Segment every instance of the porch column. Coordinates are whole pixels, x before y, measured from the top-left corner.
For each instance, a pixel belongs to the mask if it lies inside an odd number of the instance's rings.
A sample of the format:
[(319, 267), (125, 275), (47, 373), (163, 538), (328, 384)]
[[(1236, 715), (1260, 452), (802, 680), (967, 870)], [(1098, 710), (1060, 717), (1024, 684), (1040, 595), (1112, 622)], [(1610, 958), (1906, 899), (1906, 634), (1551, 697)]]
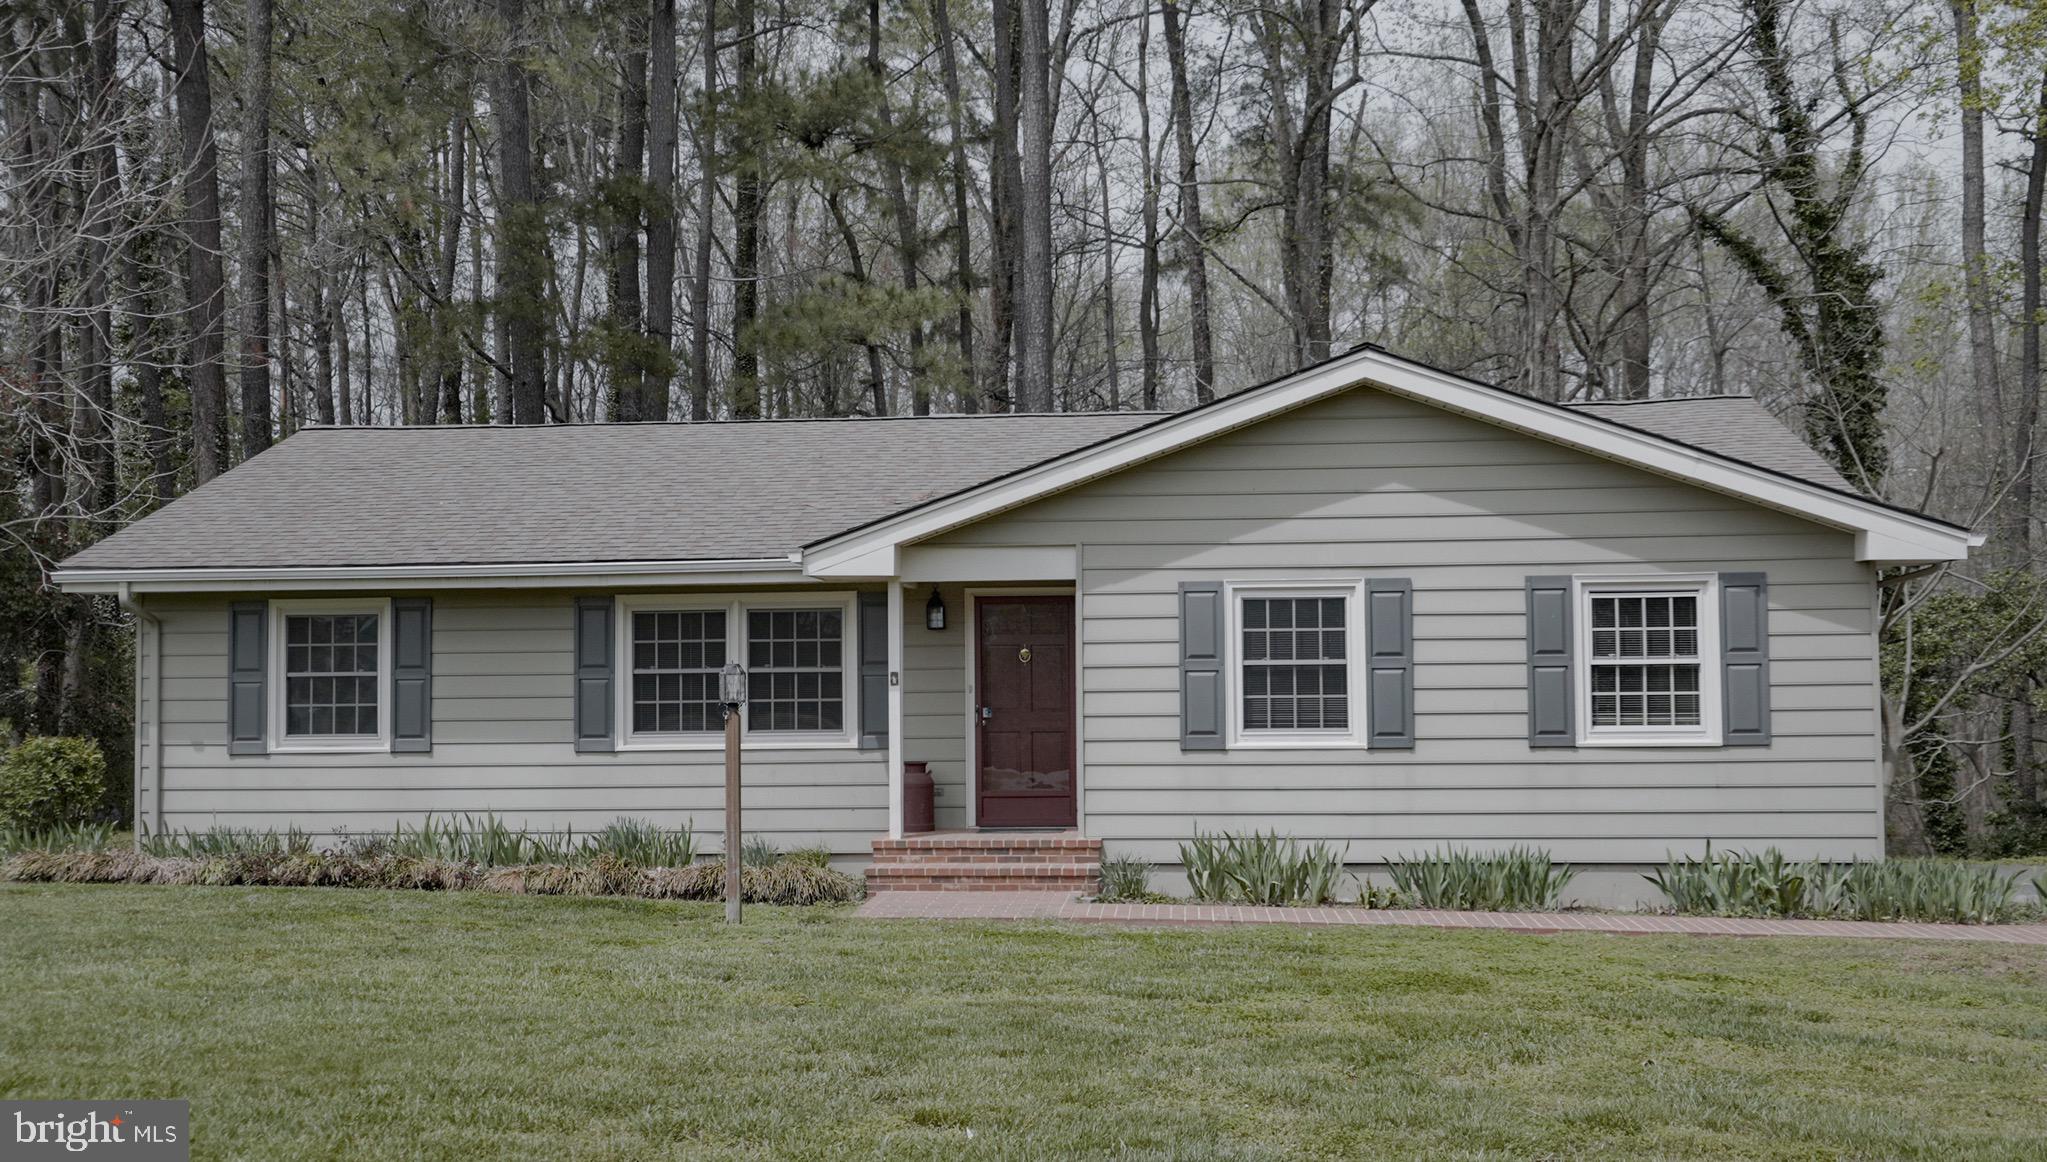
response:
[(888, 741), (887, 758), (889, 838), (900, 838), (904, 835), (903, 664), (904, 630), (904, 582), (899, 578), (889, 581), (887, 599)]

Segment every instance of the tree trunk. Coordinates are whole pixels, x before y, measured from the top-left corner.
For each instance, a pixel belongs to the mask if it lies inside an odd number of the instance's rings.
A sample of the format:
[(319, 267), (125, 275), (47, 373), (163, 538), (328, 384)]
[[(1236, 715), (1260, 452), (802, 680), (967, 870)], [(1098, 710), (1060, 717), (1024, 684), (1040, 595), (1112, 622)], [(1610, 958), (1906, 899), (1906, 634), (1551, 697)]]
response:
[(651, 0), (648, 24), (650, 74), (648, 84), (648, 158), (650, 173), (646, 226), (646, 337), (649, 349), (641, 387), (642, 418), (665, 422), (669, 417), (669, 391), (674, 372), (674, 293), (676, 242), (674, 197), (678, 132), (676, 16), (674, 0)]
[(1191, 318), (1191, 334), (1196, 381), (1196, 403), (1206, 403), (1213, 399), (1214, 372), (1205, 243), (1190, 90), (1187, 73), (1185, 41), (1177, 0), (1164, 0), (1163, 21), (1172, 86), (1172, 108), (1178, 164), (1179, 200)]
[(1016, 359), (1016, 411), (1047, 412), (1053, 410), (1052, 374), (1051, 111), (1050, 93), (1049, 0), (1017, 0), (1020, 28), (1018, 116), (1020, 181), (1017, 214), (1019, 236), (1015, 341)]
[(763, 201), (761, 143), (749, 127), (751, 107), (756, 95), (756, 0), (735, 0), (735, 85), (741, 112), (735, 126), (733, 160), (735, 179), (733, 266), (733, 324), (734, 360), (730, 390), (733, 419), (760, 418), (758, 353), (752, 329), (758, 314), (760, 267), (760, 219)]
[(1136, 95), (1138, 109), (1142, 180), (1141, 207), (1143, 241), (1142, 247), (1138, 315), (1141, 358), (1141, 398), (1143, 410), (1155, 410), (1159, 405), (1160, 358), (1158, 329), (1159, 235), (1158, 211), (1163, 140), (1154, 152), (1149, 95), (1149, 75), (1150, 21), (1148, 17), (1139, 23)]
[(932, 0), (934, 32), (938, 45), (947, 109), (951, 159), (952, 224), (955, 258), (955, 293), (957, 297), (957, 341), (964, 383), (961, 400), (962, 411), (979, 411), (980, 380), (976, 366), (974, 324), (974, 278), (967, 188), (972, 176), (967, 154), (960, 79), (948, 0)]
[(270, 262), (272, 227), (271, 91), (272, 19), (271, 0), (245, 0), (242, 133), (240, 198), (241, 204), (239, 373), (242, 420), (242, 456), (247, 459), (268, 448), (273, 440), (270, 370), (271, 353)]
[(84, 273), (88, 362), (78, 403), (73, 438), (80, 445), (85, 481), (85, 510), (92, 521), (108, 519), (116, 487), (113, 377), (115, 354), (113, 269), (120, 177), (113, 122), (118, 96), (118, 10), (114, 0), (93, 0), (89, 41), (85, 49), (86, 85), (84, 113), (91, 139), (92, 180), (85, 196), (85, 225), (89, 238)]
[(548, 262), (546, 224), (535, 190), (528, 72), (523, 56), (529, 47), (525, 0), (497, 0), (497, 9), (508, 39), (494, 99), (499, 126), (499, 200), (498, 309), (504, 320), (505, 349), (499, 357), (509, 366), (510, 378), (507, 388), (514, 423), (539, 424), (547, 418), (543, 342), (545, 269)]
[[(891, 142), (885, 142), (880, 154), (883, 176), (897, 229), (899, 259), (904, 289), (913, 301), (918, 288), (921, 251), (921, 229), (914, 199), (909, 196), (902, 167)], [(894, 122), (880, 50), (881, 31), (880, 0), (868, 0), (868, 24), (867, 67), (878, 88), (876, 114), (883, 136), (894, 136)], [(932, 406), (923, 365), (924, 330), (921, 318), (911, 319), (909, 341), (909, 370), (913, 415), (929, 415)]]
[[(2030, 128), (2031, 146), (2020, 225), (2021, 309), (2021, 345), (2019, 399), (2012, 425), (2016, 474), (2009, 499), (2011, 556), (2027, 569), (2033, 566), (2033, 513), (2036, 497), (2036, 455), (2042, 385), (2041, 314), (2043, 308), (2041, 238), (2043, 210), (2047, 210), (2047, 71), (2043, 74)], [(2034, 764), (2033, 716), (2031, 704), (2022, 699), (2014, 709), (2014, 800), (2020, 811), (2037, 816), (2047, 804)]]
[(1982, 91), (1983, 49), (1979, 39), (1977, 0), (1948, 0), (1955, 33), (1961, 145), (1961, 256), (1963, 264), (1972, 385), (1982, 439), (1992, 448), (2006, 445), (1995, 351), (1995, 328), (1985, 236), (1984, 97)]
[(1097, 165), (1102, 215), (1102, 296), (1104, 361), (1108, 386), (1108, 405), (1110, 410), (1122, 411), (1122, 396), (1119, 361), (1119, 343), (1115, 288), (1117, 277), (1115, 257), (1116, 239), (1112, 219), (1113, 207), (1107, 155), (1097, 127), (1094, 149)]
[(629, 18), (624, 28), (618, 130), (607, 209), (607, 247), (612, 358), (607, 360), (611, 379), (613, 418), (629, 422), (645, 418), (642, 387), (647, 369), (642, 350), (643, 305), (641, 296), (640, 203), (646, 131), (647, 61), (646, 41), (637, 19)]
[(989, 375), (984, 393), (993, 409), (1016, 410), (1017, 402), (1011, 385), (1016, 318), (1020, 237), (1021, 174), (1018, 153), (1019, 86), (1021, 39), (1019, 2), (1039, 3), (1043, 0), (990, 0), (994, 37), (993, 111), (990, 123), (991, 153), (991, 229), (993, 262), (990, 301), (992, 339), (989, 354)]
[(715, 235), (715, 215), (719, 178), (716, 120), (718, 39), (717, 34), (717, 0), (705, 0), (702, 60), (703, 75), (697, 149), (700, 173), (700, 199), (698, 228), (691, 286), (691, 420), (701, 422), (711, 418), (710, 334), (709, 329), (711, 261)]
[(181, 139), (186, 253), (186, 318), (192, 418), (194, 483), (201, 486), (226, 470), (228, 460), (224, 350), (224, 278), (222, 261), (218, 159), (212, 125), (210, 66), (205, 44), (203, 0), (166, 0), (176, 73), (174, 88)]
[(451, 119), (445, 171), (443, 217), (439, 242), (437, 302), (433, 306), (435, 321), (435, 343), (439, 364), (439, 418), (442, 423), (460, 424), (463, 417), (463, 369), (465, 361), (461, 333), (464, 323), (457, 317), (456, 276), (464, 216), (467, 163), (466, 114), (457, 114)]

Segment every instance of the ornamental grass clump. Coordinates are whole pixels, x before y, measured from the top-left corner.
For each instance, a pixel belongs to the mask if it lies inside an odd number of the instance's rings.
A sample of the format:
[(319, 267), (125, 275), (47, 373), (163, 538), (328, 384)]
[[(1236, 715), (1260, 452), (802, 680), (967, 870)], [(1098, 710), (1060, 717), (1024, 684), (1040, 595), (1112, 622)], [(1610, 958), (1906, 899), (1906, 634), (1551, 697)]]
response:
[(1305, 844), (1276, 833), (1253, 833), (1247, 835), (1198, 833), (1193, 840), (1180, 844), (1180, 853), (1194, 897), (1198, 900), (1273, 905), (1315, 905), (1334, 900), (1344, 873), (1343, 855), (1326, 843)]
[(1647, 875), (1679, 913), (1751, 917), (1785, 917), (1978, 924), (2010, 922), (2027, 911), (2017, 898), (2018, 872), (1948, 860), (1907, 858), (1839, 863), (1788, 860), (1775, 848), (1759, 853), (1712, 852), (1710, 847), (1703, 858), (1673, 856), (1664, 867)]
[(0, 856), (23, 851), (63, 852), (68, 851), (101, 851), (111, 846), (117, 833), (112, 823), (96, 822), (75, 822), (34, 829), (9, 827), (0, 827)]
[(159, 857), (196, 859), (221, 858), (250, 854), (281, 854), (306, 852), (312, 849), (311, 837), (294, 826), (281, 834), (275, 831), (216, 826), (203, 831), (185, 830), (142, 836), (141, 845), (145, 852)]
[(677, 831), (666, 831), (646, 820), (620, 817), (589, 838), (588, 849), (593, 859), (608, 856), (644, 867), (679, 867), (693, 864), (697, 857), (696, 842), (688, 825)]
[(1546, 850), (1517, 846), (1504, 852), (1480, 853), (1445, 848), (1439, 852), (1398, 857), (1387, 864), (1395, 898), (1401, 906), (1464, 911), (1552, 911), (1561, 906), (1562, 893), (1576, 874), (1573, 867), (1555, 864)]
[(1153, 866), (1150, 861), (1131, 855), (1102, 858), (1099, 867), (1100, 889), (1096, 899), (1106, 902), (1145, 902), (1163, 898), (1151, 890), (1150, 882)]

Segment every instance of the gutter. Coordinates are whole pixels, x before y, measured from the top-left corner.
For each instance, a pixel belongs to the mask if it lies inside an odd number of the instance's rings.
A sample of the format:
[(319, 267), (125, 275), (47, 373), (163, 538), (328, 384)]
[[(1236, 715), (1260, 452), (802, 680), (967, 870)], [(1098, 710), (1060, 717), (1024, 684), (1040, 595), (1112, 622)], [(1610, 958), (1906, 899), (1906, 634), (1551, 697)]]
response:
[(476, 563), (355, 566), (195, 567), (163, 568), (60, 568), (52, 574), (53, 583), (70, 592), (133, 592), (287, 588), (386, 587), (424, 584), (459, 585), (496, 581), (506, 586), (534, 587), (555, 583), (701, 583), (738, 576), (758, 579), (767, 574), (787, 574), (790, 581), (805, 581), (799, 556), (793, 554), (776, 557), (726, 559)]

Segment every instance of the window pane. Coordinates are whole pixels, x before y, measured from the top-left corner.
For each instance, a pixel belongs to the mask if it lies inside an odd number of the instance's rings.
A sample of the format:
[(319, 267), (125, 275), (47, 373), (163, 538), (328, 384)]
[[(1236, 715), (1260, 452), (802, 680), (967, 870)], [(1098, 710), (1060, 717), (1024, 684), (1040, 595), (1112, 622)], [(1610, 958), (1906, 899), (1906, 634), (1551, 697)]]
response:
[(1346, 599), (1333, 596), (1306, 597), (1245, 597), (1240, 600), (1240, 728), (1245, 731), (1336, 731), (1348, 729)]
[(725, 661), (724, 614), (720, 610), (637, 611), (633, 618), (633, 671), (631, 720), (635, 731), (669, 733), (716, 729), (716, 675)]
[(748, 656), (750, 660), (748, 726), (751, 731), (840, 732), (845, 724), (842, 672), (844, 615), (837, 609), (748, 610)]

